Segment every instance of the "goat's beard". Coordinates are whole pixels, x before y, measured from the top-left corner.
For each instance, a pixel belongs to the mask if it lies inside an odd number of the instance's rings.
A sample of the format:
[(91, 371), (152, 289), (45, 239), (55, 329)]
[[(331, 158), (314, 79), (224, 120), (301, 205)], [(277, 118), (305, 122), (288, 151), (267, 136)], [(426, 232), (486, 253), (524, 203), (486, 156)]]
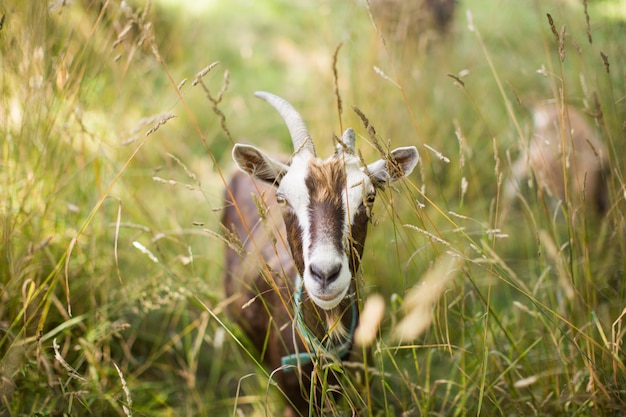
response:
[(329, 310), (324, 311), (326, 321), (326, 325), (328, 330), (328, 334), (331, 340), (336, 341), (340, 341), (345, 340), (348, 336), (348, 330), (342, 321), (343, 314), (350, 314), (341, 304), (336, 307)]

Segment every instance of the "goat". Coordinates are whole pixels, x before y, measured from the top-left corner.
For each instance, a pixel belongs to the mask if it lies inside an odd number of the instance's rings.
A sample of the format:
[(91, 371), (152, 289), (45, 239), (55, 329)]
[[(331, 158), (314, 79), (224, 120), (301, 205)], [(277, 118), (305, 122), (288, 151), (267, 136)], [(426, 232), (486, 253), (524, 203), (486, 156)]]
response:
[(454, 17), (457, 0), (371, 0), (370, 4), (372, 12), (379, 22), (382, 29), (393, 42), (404, 43), (408, 40), (419, 41), (422, 36), (427, 35), (427, 38), (441, 37), (448, 33)]
[(584, 207), (592, 209), (598, 214), (604, 214), (608, 209), (608, 187), (606, 175), (608, 164), (608, 149), (593, 128), (580, 113), (570, 106), (559, 107), (555, 104), (544, 103), (535, 106), (532, 113), (533, 119), (533, 134), (529, 147), (528, 153), (524, 153), (512, 167), (512, 179), (507, 186), (505, 196), (512, 198), (515, 193), (519, 181), (533, 173), (539, 190), (557, 198), (566, 203), (571, 203), (570, 211), (572, 214)]
[(325, 161), (317, 157), (311, 137), (301, 116), (286, 100), (269, 93), (257, 91), (256, 96), (270, 103), (284, 119), (293, 141), (294, 151), (290, 163), (284, 163), (249, 145), (236, 144), (232, 152), (234, 160), (241, 170), (229, 180), (222, 222), (233, 240), (242, 242), (239, 250), (230, 246), (226, 251), (224, 283), (230, 301), (228, 313), (244, 331), (257, 350), (263, 354), (263, 360), (275, 373), (276, 382), (289, 402), (285, 415), (297, 412), (307, 415), (313, 363), (325, 359), (345, 360), (349, 358), (354, 329), (358, 321), (355, 275), (360, 265), (369, 221), (377, 190), (411, 173), (419, 159), (416, 147), (404, 147), (393, 150), (388, 157), (362, 167), (355, 151), (355, 133), (353, 129), (346, 129), (334, 154)]

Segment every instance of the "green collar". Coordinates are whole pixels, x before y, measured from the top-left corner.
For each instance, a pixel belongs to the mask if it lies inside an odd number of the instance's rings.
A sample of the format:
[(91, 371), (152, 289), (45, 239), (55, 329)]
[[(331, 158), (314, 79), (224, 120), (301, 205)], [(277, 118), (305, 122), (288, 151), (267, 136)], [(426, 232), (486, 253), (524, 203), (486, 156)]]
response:
[(351, 300), (351, 313), (352, 317), (349, 331), (344, 341), (336, 346), (332, 345), (328, 347), (324, 346), (309, 329), (304, 322), (302, 307), (302, 295), (304, 286), (299, 273), (295, 279), (296, 289), (293, 297), (294, 301), (294, 323), (299, 332), (304, 339), (307, 345), (307, 352), (298, 352), (297, 344), (293, 343), (296, 347), (296, 352), (292, 354), (281, 357), (282, 366), (295, 366), (308, 364), (321, 357), (334, 357), (340, 359), (346, 356), (351, 347), (358, 318), (358, 310), (356, 300), (354, 300), (354, 296), (350, 296)]

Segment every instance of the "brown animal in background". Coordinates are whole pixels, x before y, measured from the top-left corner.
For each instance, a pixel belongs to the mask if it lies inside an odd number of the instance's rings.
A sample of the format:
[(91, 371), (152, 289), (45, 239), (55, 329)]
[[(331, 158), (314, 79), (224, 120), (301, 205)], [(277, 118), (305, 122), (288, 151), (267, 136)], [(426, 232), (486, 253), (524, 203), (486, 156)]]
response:
[(546, 192), (565, 203), (567, 191), (571, 205), (569, 209), (572, 214), (583, 207), (590, 208), (600, 215), (606, 212), (609, 204), (606, 174), (608, 165), (608, 149), (595, 130), (580, 113), (570, 106), (560, 107), (555, 104), (546, 104), (536, 105), (533, 111), (533, 135), (530, 142), (528, 154), (521, 157), (512, 168), (512, 182), (508, 184), (506, 195), (512, 198), (516, 191), (518, 182), (533, 173), (539, 190)]
[(419, 41), (422, 36), (433, 38), (447, 33), (453, 19), (457, 0), (370, 0), (372, 13), (386, 35), (394, 42), (404, 42), (408, 40)]
[(313, 365), (348, 358), (358, 317), (355, 277), (361, 261), (372, 207), (378, 189), (411, 173), (419, 159), (416, 147), (405, 147), (392, 150), (388, 160), (382, 159), (363, 167), (355, 153), (355, 132), (351, 129), (346, 130), (334, 154), (326, 160), (318, 158), (303, 119), (288, 102), (272, 94), (260, 92), (256, 96), (267, 101), (281, 114), (290, 132), (295, 150), (289, 164), (282, 163), (253, 146), (236, 144), (233, 150), (233, 158), (244, 173), (236, 173), (229, 182), (226, 197), (229, 203), (223, 213), (222, 223), (242, 244), (238, 249), (234, 245), (227, 250), (224, 281), (227, 295), (232, 299), (228, 309), (231, 316), (243, 329), (268, 366), (289, 404), (286, 414), (308, 414), (310, 400), (316, 408), (320, 407), (319, 398), (309, 398)]

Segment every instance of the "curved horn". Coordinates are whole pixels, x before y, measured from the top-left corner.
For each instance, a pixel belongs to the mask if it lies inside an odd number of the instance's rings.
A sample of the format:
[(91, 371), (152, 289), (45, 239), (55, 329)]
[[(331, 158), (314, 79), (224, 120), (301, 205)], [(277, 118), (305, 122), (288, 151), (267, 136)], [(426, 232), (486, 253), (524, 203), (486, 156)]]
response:
[(255, 96), (266, 101), (276, 109), (284, 120), (290, 133), (294, 147), (294, 153), (297, 154), (302, 151), (309, 152), (315, 156), (315, 151), (313, 143), (305, 123), (301, 116), (289, 102), (271, 93), (259, 91), (261, 92), (255, 92)]

